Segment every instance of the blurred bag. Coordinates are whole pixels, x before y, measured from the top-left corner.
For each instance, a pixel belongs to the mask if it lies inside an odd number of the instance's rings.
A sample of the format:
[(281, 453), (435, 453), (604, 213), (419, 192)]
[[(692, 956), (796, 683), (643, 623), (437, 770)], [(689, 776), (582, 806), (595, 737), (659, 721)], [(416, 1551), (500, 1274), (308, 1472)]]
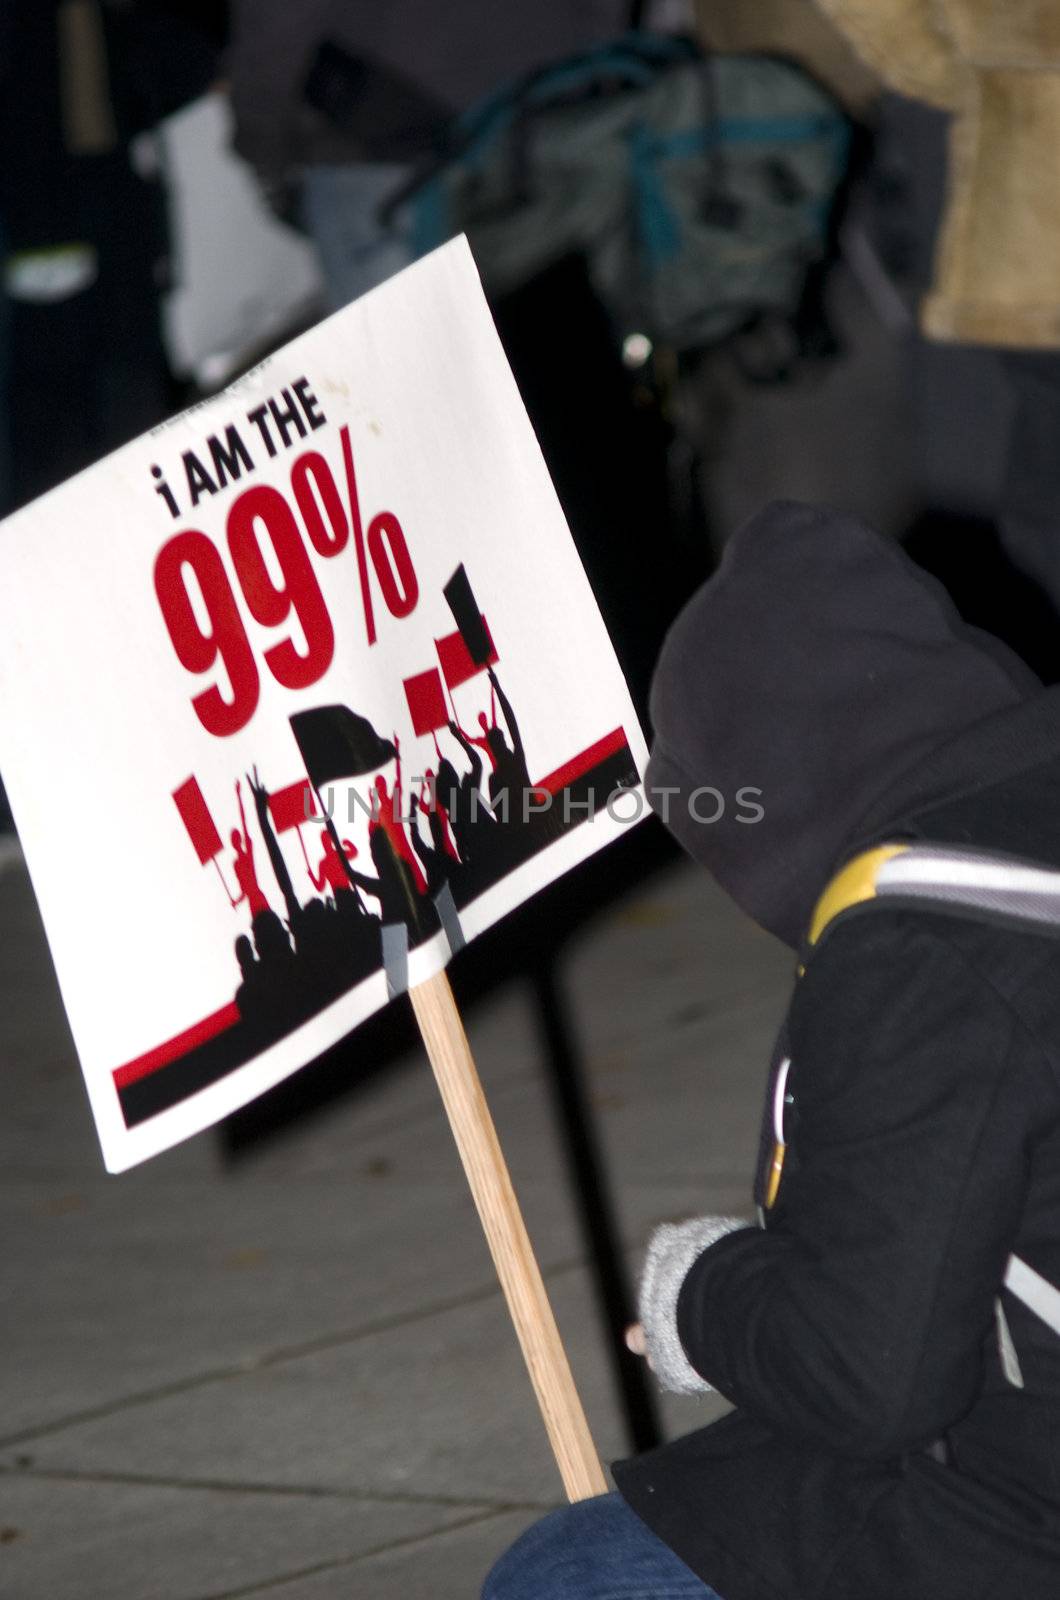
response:
[(420, 255), (459, 231), (467, 232), (489, 292), (508, 293), (565, 254), (584, 254), (595, 287), (624, 334), (636, 330), (682, 351), (713, 343), (767, 313), (795, 318), (808, 269), (826, 253), (831, 208), (846, 169), (850, 127), (836, 101), (797, 66), (765, 56), (703, 56), (692, 41), (638, 32), (595, 51), (530, 74), (469, 111), (455, 126), (442, 159), (401, 198), (412, 201), (413, 248)]

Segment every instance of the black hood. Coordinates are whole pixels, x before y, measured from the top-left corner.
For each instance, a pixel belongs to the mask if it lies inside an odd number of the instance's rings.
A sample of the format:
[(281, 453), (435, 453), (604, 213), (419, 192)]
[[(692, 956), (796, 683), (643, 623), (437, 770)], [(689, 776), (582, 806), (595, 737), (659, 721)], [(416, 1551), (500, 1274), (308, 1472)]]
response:
[[(700, 589), (669, 631), (657, 666), (650, 699), (655, 741), (647, 775), (649, 798), (682, 844), (756, 921), (794, 947), (802, 939), (819, 893), (872, 814), (874, 831), (934, 798), (922, 774), (939, 747), (1043, 694), (1039, 679), (997, 639), (962, 623), (944, 589), (909, 560), (899, 548), (850, 517), (788, 501), (767, 507), (728, 543), (718, 572)], [(698, 788), (717, 790), (721, 798), (692, 794)], [(887, 817), (878, 815), (885, 795)]]

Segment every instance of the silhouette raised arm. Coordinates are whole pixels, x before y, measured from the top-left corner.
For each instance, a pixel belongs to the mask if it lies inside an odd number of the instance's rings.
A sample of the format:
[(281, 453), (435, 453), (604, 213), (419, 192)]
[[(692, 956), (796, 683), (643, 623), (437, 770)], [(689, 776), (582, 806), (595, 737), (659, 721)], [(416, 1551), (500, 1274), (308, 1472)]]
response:
[(522, 739), (512, 706), (500, 685), (493, 668), (489, 667), (488, 672), (489, 681), (503, 712), (513, 750), (522, 766), (526, 765)]
[(476, 785), (480, 784), (483, 770), (483, 761), (475, 744), (464, 732), (455, 721), (451, 721), (448, 726), (451, 733), (461, 746), (471, 763), (471, 776)]
[(235, 785), (244, 849), (253, 861), (253, 843), (248, 829), (243, 799), (241, 780), (237, 779)]

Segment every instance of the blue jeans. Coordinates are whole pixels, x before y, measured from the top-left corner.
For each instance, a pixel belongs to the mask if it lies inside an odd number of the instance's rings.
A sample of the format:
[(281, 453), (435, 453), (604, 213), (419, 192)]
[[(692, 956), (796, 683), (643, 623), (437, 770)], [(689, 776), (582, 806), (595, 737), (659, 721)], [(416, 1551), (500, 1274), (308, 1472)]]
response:
[(616, 1492), (557, 1510), (531, 1527), (498, 1561), (485, 1581), (481, 1600), (721, 1600), (630, 1509)]

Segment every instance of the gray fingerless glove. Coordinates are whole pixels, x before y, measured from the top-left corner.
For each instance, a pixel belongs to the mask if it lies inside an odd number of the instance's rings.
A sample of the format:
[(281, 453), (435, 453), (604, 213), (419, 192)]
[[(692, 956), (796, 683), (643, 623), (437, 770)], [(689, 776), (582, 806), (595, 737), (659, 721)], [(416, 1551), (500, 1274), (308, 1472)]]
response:
[(693, 1264), (704, 1251), (728, 1233), (750, 1226), (745, 1220), (709, 1216), (691, 1219), (679, 1224), (661, 1224), (650, 1238), (639, 1287), (638, 1308), (646, 1339), (648, 1356), (661, 1388), (678, 1393), (709, 1392), (712, 1386), (696, 1372), (688, 1360), (678, 1334), (677, 1323), (677, 1303), (682, 1284)]

